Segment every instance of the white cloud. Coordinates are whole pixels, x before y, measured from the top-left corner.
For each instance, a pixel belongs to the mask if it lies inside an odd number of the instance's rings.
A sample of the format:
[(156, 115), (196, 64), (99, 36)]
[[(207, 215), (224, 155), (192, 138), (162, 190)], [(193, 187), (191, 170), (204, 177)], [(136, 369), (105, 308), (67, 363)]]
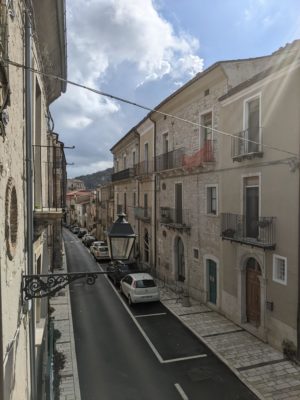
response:
[[(172, 83), (184, 82), (203, 69), (203, 60), (197, 55), (199, 41), (185, 32), (175, 32), (171, 24), (158, 13), (152, 0), (70, 0), (67, 4), (68, 64), (68, 76), (69, 80), (100, 90), (104, 87), (106, 92), (138, 102), (136, 98), (143, 90), (136, 91), (137, 87), (147, 83), (166, 79)], [(68, 154), (70, 162), (75, 161), (75, 166), (70, 169), (73, 176), (97, 171), (106, 167), (110, 155), (109, 148), (131, 127), (126, 112), (127, 108), (121, 103), (69, 84), (66, 93), (53, 106), (56, 127), (63, 135), (62, 140), (76, 146), (72, 154)], [(138, 99), (147, 106), (148, 97)], [(162, 95), (157, 91), (157, 104), (161, 101)], [(135, 110), (131, 111), (131, 122)], [(99, 144), (99, 133), (102, 139)]]
[[(71, 77), (82, 80), (87, 84), (93, 85), (97, 79), (101, 78), (109, 68), (114, 68), (126, 61), (134, 64), (146, 81), (160, 79), (166, 75), (176, 76), (180, 73), (191, 75), (194, 71), (199, 72), (199, 68), (203, 68), (203, 61), (196, 55), (199, 45), (198, 40), (182, 32), (176, 35), (173, 30), (172, 25), (160, 16), (154, 7), (151, 0), (138, 1), (134, 0), (72, 0), (72, 7), (81, 12), (71, 11), (69, 24), (71, 47), (74, 51), (76, 59), (81, 65), (80, 72), (71, 65), (70, 70)], [(177, 61), (178, 57), (184, 61), (179, 65)], [(193, 57), (194, 65), (189, 62)]]

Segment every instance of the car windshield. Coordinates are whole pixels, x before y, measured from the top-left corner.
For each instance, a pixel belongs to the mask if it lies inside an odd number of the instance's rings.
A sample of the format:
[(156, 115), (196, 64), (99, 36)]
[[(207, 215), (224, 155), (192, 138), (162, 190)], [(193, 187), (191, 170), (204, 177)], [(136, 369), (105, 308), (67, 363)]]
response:
[(105, 251), (106, 253), (108, 251), (108, 247), (99, 247), (99, 250), (103, 252)]
[(136, 288), (142, 288), (155, 287), (156, 285), (154, 281), (155, 280), (149, 279), (142, 279), (144, 280), (140, 280), (136, 281)]

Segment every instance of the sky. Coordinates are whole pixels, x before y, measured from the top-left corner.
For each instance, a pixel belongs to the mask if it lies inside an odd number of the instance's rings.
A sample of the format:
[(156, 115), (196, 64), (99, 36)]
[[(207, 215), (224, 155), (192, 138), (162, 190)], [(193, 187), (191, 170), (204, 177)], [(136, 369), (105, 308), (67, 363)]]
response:
[[(300, 0), (66, 0), (67, 9), (68, 79), (89, 87), (153, 108), (197, 73), (202, 71), (217, 61), (261, 56), (270, 54), (287, 43), (300, 38)], [(55, 131), (66, 146), (75, 146), (74, 150), (65, 149), (68, 165), (68, 177), (71, 178), (103, 170), (113, 165), (111, 147), (146, 115), (147, 111), (90, 92), (68, 84), (66, 93), (53, 103), (51, 110), (55, 124)]]

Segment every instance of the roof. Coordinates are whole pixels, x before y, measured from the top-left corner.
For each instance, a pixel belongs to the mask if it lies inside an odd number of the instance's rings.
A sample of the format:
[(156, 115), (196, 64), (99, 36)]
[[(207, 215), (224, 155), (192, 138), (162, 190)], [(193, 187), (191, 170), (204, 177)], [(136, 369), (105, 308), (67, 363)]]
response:
[[(245, 81), (229, 90), (227, 93), (219, 98), (219, 101), (222, 101), (230, 97), (257, 82), (258, 82), (274, 73), (279, 71), (288, 66), (290, 66), (296, 62), (296, 61), (300, 61), (300, 40), (297, 40), (299, 48), (297, 52), (290, 52), (286, 53), (287, 57), (283, 56), (286, 55), (280, 50), (272, 54), (277, 55), (282, 55), (283, 57), (281, 58), (270, 67), (259, 73), (255, 75), (248, 80)], [(288, 47), (287, 49), (294, 48), (296, 47)]]
[(272, 57), (269, 55), (264, 56), (256, 57), (246, 59), (242, 59), (228, 60), (219, 61), (213, 64), (209, 67), (203, 71), (197, 74), (190, 80), (178, 89), (163, 100), (151, 111), (141, 120), (124, 135), (109, 151), (113, 151), (118, 144), (119, 144), (133, 132), (136, 132), (137, 128), (147, 120), (148, 118), (151, 119), (151, 116), (155, 114), (155, 111), (160, 109), (164, 105), (168, 103), (168, 102), (194, 83), (195, 82), (201, 79), (212, 71), (216, 69), (226, 63), (241, 62), (246, 62), (254, 60), (262, 59)]

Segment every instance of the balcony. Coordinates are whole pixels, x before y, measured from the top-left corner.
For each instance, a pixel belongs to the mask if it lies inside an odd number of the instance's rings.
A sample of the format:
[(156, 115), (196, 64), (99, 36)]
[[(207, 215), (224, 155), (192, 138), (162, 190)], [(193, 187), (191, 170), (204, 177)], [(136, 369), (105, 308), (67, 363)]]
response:
[(197, 151), (190, 155), (184, 155), (183, 158), (183, 165), (188, 169), (190, 169), (196, 167), (203, 166), (204, 163), (214, 162), (215, 160), (213, 141), (211, 140), (206, 140), (203, 146)]
[(126, 180), (134, 177), (134, 168), (128, 168), (121, 171), (117, 172), (113, 174), (112, 175), (112, 182), (118, 182), (116, 181)]
[(183, 148), (179, 148), (181, 149), (174, 150), (160, 155), (156, 157), (156, 170), (157, 172), (177, 168), (183, 167), (184, 150)]
[(277, 218), (273, 217), (260, 217), (257, 219), (252, 219), (248, 218), (244, 215), (233, 214), (229, 213), (223, 213), (221, 216), (221, 236), (223, 240), (230, 240), (231, 242), (235, 242), (265, 249), (274, 250), (276, 246), (275, 223)]
[(263, 157), (262, 147), (261, 132), (261, 127), (256, 127), (258, 128), (247, 129), (238, 133), (236, 136), (231, 138), (232, 142), (231, 143), (232, 146), (231, 149), (233, 161), (241, 161), (245, 159), (251, 159), (257, 157)]
[(154, 164), (153, 160), (151, 161), (143, 161), (135, 165), (135, 175), (138, 176), (147, 176), (151, 175), (154, 171)]
[(190, 210), (186, 209), (180, 209), (165, 207), (161, 207), (160, 210), (160, 223), (168, 228), (170, 228), (180, 230), (189, 230), (191, 229), (190, 222)]
[(150, 222), (151, 220), (151, 208), (134, 207), (134, 214), (135, 218), (146, 222)]
[(34, 235), (34, 239), (36, 240), (41, 234), (45, 228), (49, 225), (61, 221), (64, 215), (64, 211), (63, 208), (59, 208), (57, 207), (53, 208), (43, 207), (35, 207), (33, 213)]

